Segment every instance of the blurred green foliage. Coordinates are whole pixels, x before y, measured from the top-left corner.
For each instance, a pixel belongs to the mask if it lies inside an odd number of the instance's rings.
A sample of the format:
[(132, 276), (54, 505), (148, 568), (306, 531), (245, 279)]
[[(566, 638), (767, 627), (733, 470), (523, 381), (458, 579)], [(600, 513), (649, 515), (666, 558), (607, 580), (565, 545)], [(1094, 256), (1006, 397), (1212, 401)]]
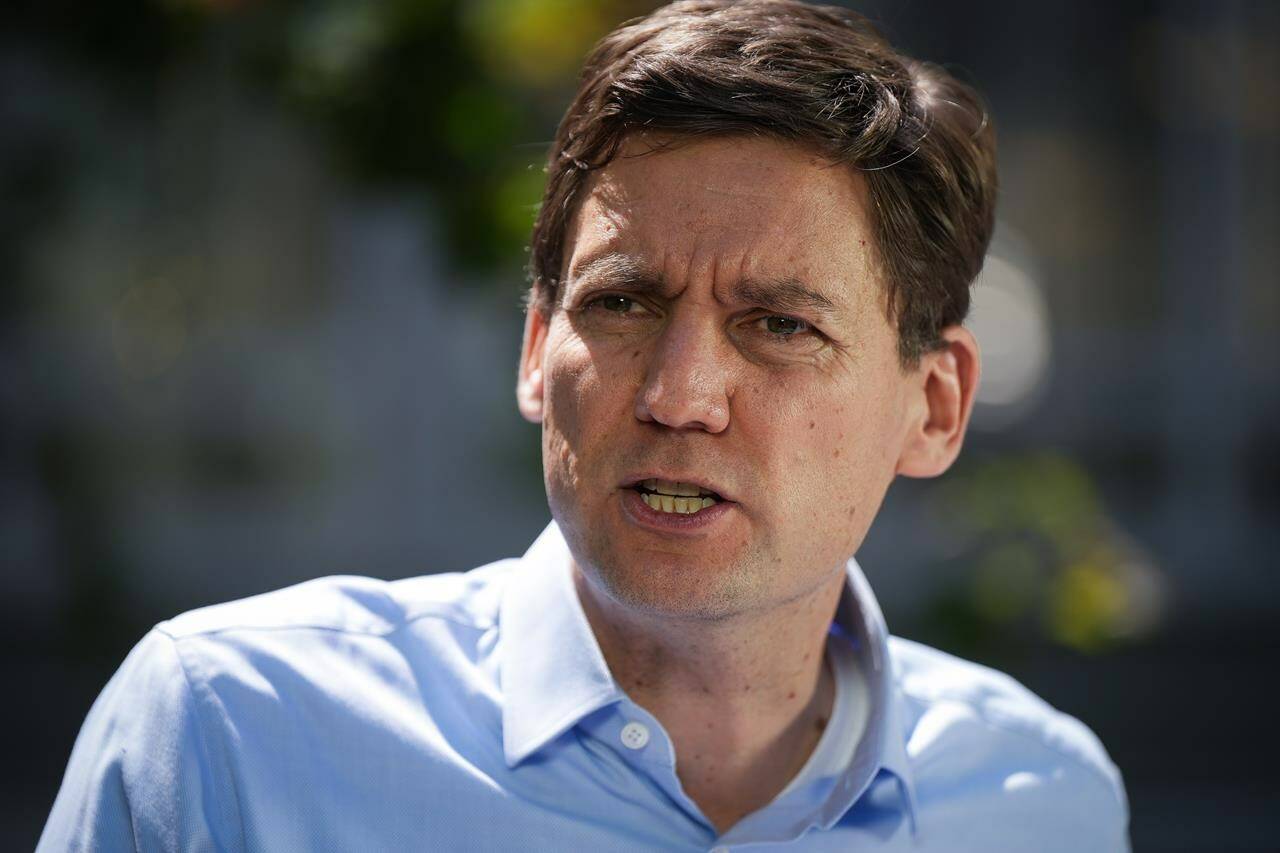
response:
[[(615, 23), (654, 5), (624, 0), (383, 0), (376, 2), (291, 3), (273, 27), (264, 28), (249, 58), (253, 71), (293, 109), (321, 132), (351, 176), (363, 182), (423, 188), (438, 200), (454, 259), (473, 270), (505, 269), (522, 261), (543, 183), (546, 148), (575, 81), (577, 70), (591, 45)], [(243, 7), (227, 14), (267, 14)]]
[(1162, 604), (1160, 576), (1140, 548), (1121, 531), (1111, 518), (1089, 473), (1072, 459), (1049, 451), (965, 459), (938, 487), (935, 509), (943, 525), (960, 545), (952, 559), (960, 564), (952, 576), (961, 579), (944, 590), (933, 606), (933, 621), (954, 645), (979, 653), (1007, 646), (1011, 638), (1029, 643), (1048, 642), (1083, 652), (1096, 652), (1153, 630)]
[(474, 272), (508, 271), (521, 264), (542, 187), (547, 147), (574, 85), (578, 68), (592, 44), (618, 22), (650, 10), (659, 3), (640, 0), (308, 0), (137, 0), (85, 5), (57, 1), (17, 3), (9, 20), (92, 71), (102, 84), (136, 109), (150, 110), (166, 81), (212, 54), (257, 98), (269, 98), (314, 131), (346, 179), (358, 185), (414, 190), (435, 200), (453, 261)]

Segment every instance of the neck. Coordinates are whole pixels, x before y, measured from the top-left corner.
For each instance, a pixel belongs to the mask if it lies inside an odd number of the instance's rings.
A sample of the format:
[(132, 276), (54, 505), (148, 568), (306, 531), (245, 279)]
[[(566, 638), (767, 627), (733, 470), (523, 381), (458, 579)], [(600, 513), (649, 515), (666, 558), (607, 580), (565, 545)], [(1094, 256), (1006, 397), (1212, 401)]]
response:
[(825, 640), (844, 580), (843, 571), (810, 593), (767, 611), (716, 619), (695, 619), (639, 614), (596, 590), (575, 566), (574, 575), (579, 598), (613, 676), (633, 700), (655, 716), (671, 736), (677, 758), (677, 773), (685, 790), (721, 834), (746, 815), (768, 804), (799, 771), (817, 744), (830, 713), (834, 697), (834, 679), (824, 661)]

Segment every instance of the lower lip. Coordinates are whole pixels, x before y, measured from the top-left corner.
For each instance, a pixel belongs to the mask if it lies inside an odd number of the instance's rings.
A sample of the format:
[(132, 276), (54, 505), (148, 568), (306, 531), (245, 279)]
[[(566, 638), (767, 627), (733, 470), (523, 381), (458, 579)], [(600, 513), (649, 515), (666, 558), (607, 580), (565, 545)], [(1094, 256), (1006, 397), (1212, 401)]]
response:
[(712, 505), (690, 514), (668, 513), (656, 510), (649, 506), (637, 490), (623, 488), (622, 505), (625, 513), (636, 523), (643, 527), (666, 533), (703, 533), (712, 525), (725, 518), (735, 505), (733, 501), (718, 501)]

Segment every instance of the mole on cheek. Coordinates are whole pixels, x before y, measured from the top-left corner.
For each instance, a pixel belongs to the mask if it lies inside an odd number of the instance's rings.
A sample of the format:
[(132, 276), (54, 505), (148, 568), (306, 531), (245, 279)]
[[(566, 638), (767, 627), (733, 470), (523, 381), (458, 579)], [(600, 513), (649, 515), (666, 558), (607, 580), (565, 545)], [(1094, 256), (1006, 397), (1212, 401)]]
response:
[(833, 454), (833, 458), (839, 458), (841, 454), (841, 452), (839, 448), (835, 449)]

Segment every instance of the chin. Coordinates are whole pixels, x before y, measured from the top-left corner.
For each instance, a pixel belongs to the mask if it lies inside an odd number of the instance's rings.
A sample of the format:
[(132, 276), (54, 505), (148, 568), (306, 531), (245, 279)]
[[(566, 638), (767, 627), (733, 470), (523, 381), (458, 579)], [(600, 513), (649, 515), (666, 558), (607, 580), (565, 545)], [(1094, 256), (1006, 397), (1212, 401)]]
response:
[(740, 562), (732, 566), (714, 565), (677, 555), (657, 554), (649, 558), (602, 554), (596, 559), (580, 560), (578, 564), (591, 583), (615, 602), (635, 612), (671, 618), (710, 619), (727, 618), (757, 607), (761, 586), (747, 566)]
[(754, 553), (726, 553), (724, 547), (712, 547), (710, 543), (693, 541), (673, 543), (658, 551), (648, 535), (638, 532), (623, 519), (615, 504), (593, 508), (561, 504), (552, 506), (552, 512), (569, 546), (574, 561), (594, 589), (612, 601), (636, 613), (675, 618), (722, 619), (759, 606), (768, 580), (759, 568), (763, 561)]

